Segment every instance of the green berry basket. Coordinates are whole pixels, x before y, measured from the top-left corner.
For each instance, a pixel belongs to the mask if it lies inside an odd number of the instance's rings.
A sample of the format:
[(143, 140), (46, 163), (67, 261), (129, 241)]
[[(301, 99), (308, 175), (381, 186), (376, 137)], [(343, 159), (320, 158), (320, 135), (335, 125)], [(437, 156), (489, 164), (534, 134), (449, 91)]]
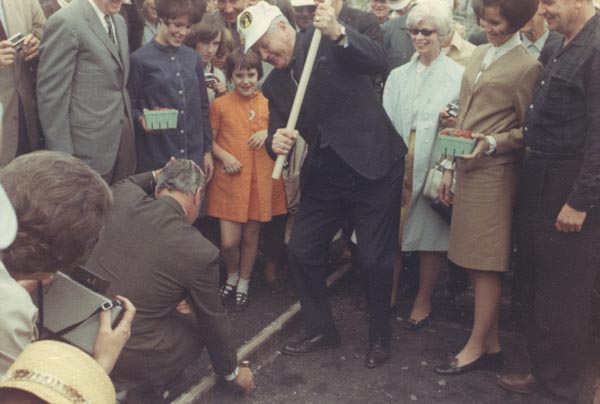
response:
[(150, 130), (154, 130), (171, 129), (177, 128), (177, 119), (179, 114), (178, 110), (172, 109), (167, 109), (163, 110), (155, 110), (151, 111), (147, 110), (144, 111), (144, 118), (146, 123), (146, 127)]
[(468, 138), (464, 137), (453, 136), (450, 134), (444, 134), (440, 133), (438, 136), (438, 142), (441, 154), (444, 156), (461, 156), (470, 154), (473, 152), (477, 139)]

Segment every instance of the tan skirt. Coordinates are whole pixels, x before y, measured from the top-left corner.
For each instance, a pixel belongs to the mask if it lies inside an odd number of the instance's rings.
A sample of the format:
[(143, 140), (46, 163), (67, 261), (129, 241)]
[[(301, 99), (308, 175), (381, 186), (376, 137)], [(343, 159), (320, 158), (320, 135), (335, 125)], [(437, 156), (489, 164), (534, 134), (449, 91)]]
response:
[(414, 161), (415, 142), (416, 136), (416, 131), (412, 130), (409, 136), (408, 152), (405, 157), (405, 168), (404, 177), (410, 179), (407, 181), (403, 181), (402, 195), (401, 200), (401, 212), (399, 228), (399, 246), (402, 247), (402, 236), (409, 209), (412, 192), (412, 184)]
[(509, 163), (465, 171), (457, 169), (456, 174), (456, 189), (455, 193), (449, 244), (448, 257), (456, 264), (469, 269), (488, 271), (504, 272), (509, 270), (511, 246), (511, 231), (518, 179), (519, 164)]

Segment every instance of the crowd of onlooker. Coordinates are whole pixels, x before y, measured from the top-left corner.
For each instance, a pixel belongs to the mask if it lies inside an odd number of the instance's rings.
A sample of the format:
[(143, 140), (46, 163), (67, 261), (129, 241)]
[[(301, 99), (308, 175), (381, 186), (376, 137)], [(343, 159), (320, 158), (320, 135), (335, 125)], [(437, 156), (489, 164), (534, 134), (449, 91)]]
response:
[[(287, 345), (282, 351), (295, 355), (340, 345), (333, 320), (319, 318), (321, 268), (325, 259), (312, 234), (324, 223), (310, 223), (309, 216), (326, 217), (331, 206), (358, 215), (343, 223), (331, 222), (353, 253), (353, 268), (362, 274), (370, 324), (367, 367), (378, 367), (390, 358), (388, 311), (396, 302), (400, 283), (413, 283), (416, 295), (404, 329), (416, 332), (431, 323), (433, 295), (442, 269), (448, 267), (450, 283), (469, 279), (475, 296), (472, 332), (460, 352), (434, 370), (443, 376), (499, 368), (505, 363), (498, 331), (502, 273), (516, 269), (514, 294), (528, 322), (532, 373), (500, 377), (500, 386), (524, 394), (541, 385), (569, 401), (577, 398), (586, 351), (593, 286), (600, 263), (600, 226), (597, 205), (600, 199), (600, 85), (600, 16), (593, 0), (469, 0), (478, 29), (463, 26), (453, 15), (466, 6), (458, 0), (370, 0), (364, 12), (341, 0), (325, 4), (311, 0), (27, 0), (1, 0), (0, 5), (0, 227), (0, 376), (1, 402), (53, 402), (55, 395), (107, 402), (116, 400), (107, 373), (121, 392), (147, 382), (159, 394), (206, 346), (215, 372), (246, 391), (254, 389), (253, 372), (238, 365), (225, 306), (242, 312), (252, 303), (251, 278), (259, 253), (263, 255), (265, 284), (276, 294), (285, 288), (282, 262), (294, 223), (302, 228), (290, 242), (290, 267), (306, 317), (320, 324), (300, 345)], [(80, 265), (110, 283), (106, 293), (122, 301), (125, 315), (114, 329), (103, 312), (92, 360), (62, 343), (39, 342), (38, 310), (30, 298), (60, 270), (68, 274)], [(316, 28), (324, 33), (314, 69), (322, 99), (308, 101), (300, 111), (299, 136), (283, 129), (305, 60), (304, 36)], [(354, 101), (335, 98), (356, 87), (354, 107), (367, 100), (376, 107), (369, 123), (349, 114), (332, 124), (322, 111), (341, 111)], [(353, 138), (371, 132), (376, 122), (395, 136), (377, 160)], [(474, 147), (462, 155), (440, 150), (440, 130), (463, 130)], [(82, 372), (75, 376), (42, 356), (60, 356)], [(282, 179), (271, 178), (277, 155), (288, 155)], [(387, 158), (399, 181), (388, 172), (376, 173)], [(93, 392), (85, 378), (101, 378), (101, 386)], [(375, 246), (377, 240), (360, 239), (369, 233), (391, 244)], [(370, 197), (387, 201), (368, 212)], [(390, 266), (376, 281), (372, 267)], [(337, 191), (351, 193), (336, 206)], [(416, 263), (406, 269), (407, 252)], [(347, 131), (347, 140), (330, 136)]]

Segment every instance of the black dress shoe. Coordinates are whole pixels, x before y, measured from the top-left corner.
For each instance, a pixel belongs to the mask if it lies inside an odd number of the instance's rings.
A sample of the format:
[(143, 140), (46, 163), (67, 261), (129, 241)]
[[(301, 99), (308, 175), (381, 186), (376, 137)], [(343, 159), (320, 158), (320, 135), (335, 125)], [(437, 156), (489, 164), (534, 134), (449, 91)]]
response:
[(412, 331), (416, 331), (430, 324), (431, 318), (431, 313), (429, 313), (426, 317), (419, 321), (418, 321), (411, 319), (408, 320), (404, 327), (405, 330)]
[(339, 336), (332, 336), (324, 334), (319, 334), (312, 337), (307, 337), (301, 341), (289, 343), (282, 348), (282, 353), (286, 355), (296, 356), (314, 352), (339, 348), (341, 344)]
[(480, 370), (493, 370), (492, 366), (491, 366), (486, 354), (484, 354), (472, 362), (462, 366), (457, 366), (458, 360), (456, 357), (452, 358), (448, 363), (440, 366), (435, 369), (435, 373), (441, 375), (445, 375), (449, 376), (465, 374), (471, 371)]
[(365, 361), (365, 366), (368, 368), (375, 368), (387, 362), (390, 356), (389, 348), (380, 342), (378, 342), (371, 345)]

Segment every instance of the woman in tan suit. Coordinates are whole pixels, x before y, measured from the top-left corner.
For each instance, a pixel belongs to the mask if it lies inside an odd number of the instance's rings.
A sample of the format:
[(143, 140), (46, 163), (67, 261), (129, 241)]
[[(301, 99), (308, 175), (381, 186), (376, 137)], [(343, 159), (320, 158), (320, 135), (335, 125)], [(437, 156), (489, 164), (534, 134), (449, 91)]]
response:
[[(477, 142), (473, 153), (456, 160), (456, 172), (446, 169), (440, 191), (442, 200), (447, 204), (454, 203), (448, 254), (449, 259), (468, 270), (475, 296), (474, 324), (469, 340), (460, 352), (448, 363), (437, 368), (435, 373), (447, 375), (461, 374), (472, 370), (496, 368), (502, 366), (502, 354), (498, 334), (498, 316), (501, 287), (500, 273), (509, 271), (512, 215), (516, 194), (522, 137), (523, 123), (533, 90), (542, 67), (522, 46), (518, 31), (536, 12), (539, 0), (474, 0), (473, 7), (481, 27), (485, 30), (489, 43), (476, 49), (466, 67), (461, 86), (458, 117), (454, 123), (446, 114), (442, 114), (442, 124), (472, 131)], [(452, 201), (450, 190), (452, 175), (456, 175), (456, 192)]]

